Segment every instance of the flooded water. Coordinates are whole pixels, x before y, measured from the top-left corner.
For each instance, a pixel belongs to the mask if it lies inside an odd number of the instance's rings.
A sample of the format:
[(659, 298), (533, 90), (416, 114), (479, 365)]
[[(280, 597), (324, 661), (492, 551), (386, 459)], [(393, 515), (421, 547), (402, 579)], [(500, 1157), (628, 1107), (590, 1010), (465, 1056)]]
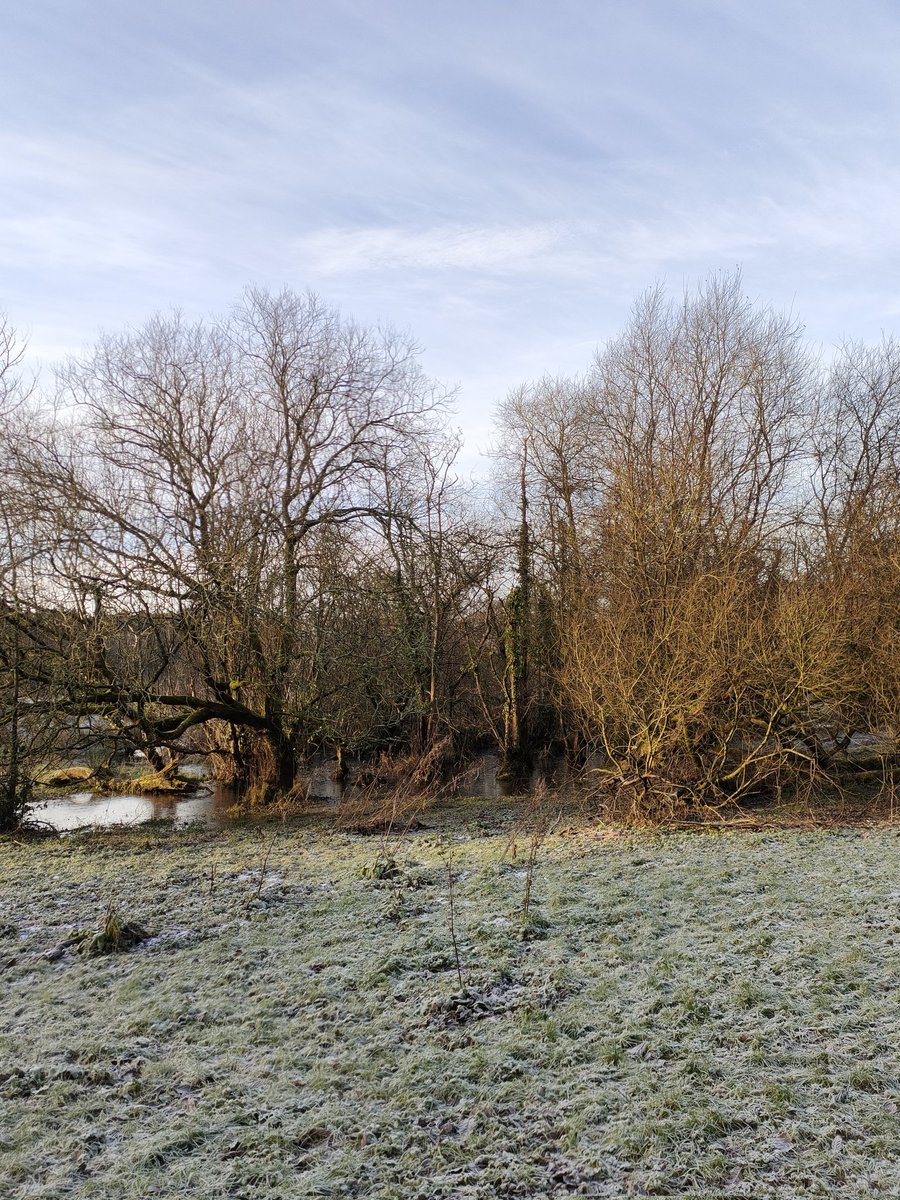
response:
[(154, 820), (168, 819), (181, 826), (200, 821), (207, 824), (215, 824), (221, 819), (225, 809), (234, 803), (234, 796), (226, 796), (225, 790), (210, 786), (197, 793), (176, 799), (167, 796), (109, 795), (81, 792), (41, 800), (32, 807), (31, 814), (35, 819), (51, 825), (59, 831), (70, 831), (85, 827), (102, 827), (121, 824), (135, 825)]
[(560, 755), (541, 762), (532, 767), (524, 778), (514, 779), (504, 777), (501, 767), (501, 758), (496, 754), (487, 753), (476, 757), (468, 772), (463, 772), (455, 789), (456, 795), (475, 797), (491, 800), (532, 792), (541, 780), (551, 788), (557, 788), (569, 781), (570, 769), (568, 761)]
[[(87, 791), (44, 797), (32, 806), (31, 816), (61, 831), (117, 825), (137, 825), (155, 820), (169, 820), (179, 827), (199, 822), (208, 825), (217, 825), (226, 820), (226, 812), (239, 803), (239, 797), (233, 790), (212, 782), (201, 782), (197, 791), (187, 796), (106, 795)], [(568, 776), (567, 764), (561, 759), (534, 768), (525, 781), (512, 781), (502, 777), (500, 757), (495, 754), (484, 754), (475, 759), (468, 770), (461, 773), (453, 790), (454, 794), (491, 800), (532, 790), (542, 778), (551, 786), (559, 786)], [(326, 804), (336, 804), (353, 793), (353, 787), (330, 778), (336, 763), (325, 763), (306, 776), (310, 797)]]
[[(197, 764), (187, 763), (181, 767), (181, 774), (198, 779), (198, 790), (187, 795), (110, 795), (86, 790), (57, 796), (45, 794), (31, 806), (30, 815), (62, 832), (70, 832), (76, 829), (120, 825), (137, 825), (156, 820), (168, 820), (179, 826), (201, 823), (210, 826), (216, 826), (226, 821), (228, 812), (240, 804), (240, 796), (233, 789), (203, 778), (203, 768)], [(327, 764), (310, 773), (308, 777), (310, 795), (317, 800), (338, 802), (342, 797), (345, 785), (331, 780)]]

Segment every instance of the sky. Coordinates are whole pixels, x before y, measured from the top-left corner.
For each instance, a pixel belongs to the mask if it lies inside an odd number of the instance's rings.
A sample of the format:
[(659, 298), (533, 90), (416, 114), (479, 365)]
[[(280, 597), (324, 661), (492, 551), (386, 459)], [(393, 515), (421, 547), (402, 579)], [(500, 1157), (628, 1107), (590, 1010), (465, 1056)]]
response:
[(900, 327), (900, 4), (880, 0), (481, 0), (0, 0), (0, 307), (30, 340), (29, 363), (49, 373), (55, 361), (88, 348), (99, 335), (176, 307), (193, 318), (227, 310), (247, 284), (313, 290), (361, 323), (389, 322), (415, 335), (426, 371), (457, 389), (457, 411), (471, 465), (490, 444), (492, 408), (513, 386), (542, 375), (582, 371), (598, 345), (624, 328), (634, 297), (660, 280), (678, 292), (717, 271), (741, 268), (749, 296), (793, 313), (825, 352), (845, 338), (873, 340)]

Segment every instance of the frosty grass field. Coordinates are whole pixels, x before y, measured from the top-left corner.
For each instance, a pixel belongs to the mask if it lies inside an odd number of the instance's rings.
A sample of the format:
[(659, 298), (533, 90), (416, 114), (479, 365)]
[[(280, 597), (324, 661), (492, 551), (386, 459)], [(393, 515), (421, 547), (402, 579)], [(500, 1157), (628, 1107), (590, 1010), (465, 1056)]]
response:
[[(271, 830), (191, 831), (143, 829), (0, 847), (0, 1194), (1, 1198), (339, 1197), (453, 1200), (564, 1196), (775, 1197), (900, 1195), (900, 989), (900, 840), (891, 828), (762, 834), (555, 835), (538, 850), (528, 926), (522, 920), (527, 838), (512, 856), (507, 829), (485, 827), (455, 819), (395, 842), (289, 826)], [(109, 902), (159, 936), (125, 954), (86, 959), (71, 951), (45, 958), (75, 930), (99, 921)], [(452, 848), (454, 926), (464, 987), (460, 989), (449, 921), (448, 848)]]

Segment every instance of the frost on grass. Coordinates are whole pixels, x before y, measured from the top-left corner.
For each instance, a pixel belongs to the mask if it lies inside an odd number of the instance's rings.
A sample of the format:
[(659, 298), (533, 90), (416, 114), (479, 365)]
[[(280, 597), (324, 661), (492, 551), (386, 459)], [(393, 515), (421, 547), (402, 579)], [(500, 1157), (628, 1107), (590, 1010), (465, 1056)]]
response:
[[(542, 936), (522, 938), (522, 879), (503, 856), (509, 842), (502, 832), (453, 840), (455, 920), (463, 987), (449, 933), (445, 841), (416, 835), (390, 845), (391, 871), (374, 870), (371, 839), (286, 830), (269, 846), (251, 831), (98, 835), (26, 846), (0, 845), (0, 1195), (33, 1198), (365, 1196), (387, 1200), (492, 1200), (506, 1197), (621, 1196), (718, 1197), (895, 1196), (900, 1194), (898, 1047), (900, 1043), (900, 841), (889, 831), (642, 837), (606, 843), (559, 837), (544, 845), (534, 873), (531, 917)], [(95, 921), (110, 902), (156, 934), (123, 956), (45, 958), (46, 951)]]

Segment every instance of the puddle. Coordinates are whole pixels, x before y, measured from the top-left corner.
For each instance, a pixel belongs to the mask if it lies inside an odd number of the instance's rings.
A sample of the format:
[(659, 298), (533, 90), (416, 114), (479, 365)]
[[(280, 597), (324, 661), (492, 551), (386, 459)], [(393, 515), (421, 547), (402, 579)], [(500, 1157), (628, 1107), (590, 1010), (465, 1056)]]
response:
[(225, 793), (225, 789), (211, 786), (196, 794), (180, 798), (127, 795), (110, 796), (88, 792), (80, 792), (38, 801), (31, 807), (31, 814), (37, 820), (48, 823), (60, 831), (70, 831), (84, 827), (100, 827), (114, 825), (135, 825), (154, 820), (168, 819), (181, 826), (199, 822), (216, 825), (222, 818), (225, 809), (234, 803), (234, 797)]

